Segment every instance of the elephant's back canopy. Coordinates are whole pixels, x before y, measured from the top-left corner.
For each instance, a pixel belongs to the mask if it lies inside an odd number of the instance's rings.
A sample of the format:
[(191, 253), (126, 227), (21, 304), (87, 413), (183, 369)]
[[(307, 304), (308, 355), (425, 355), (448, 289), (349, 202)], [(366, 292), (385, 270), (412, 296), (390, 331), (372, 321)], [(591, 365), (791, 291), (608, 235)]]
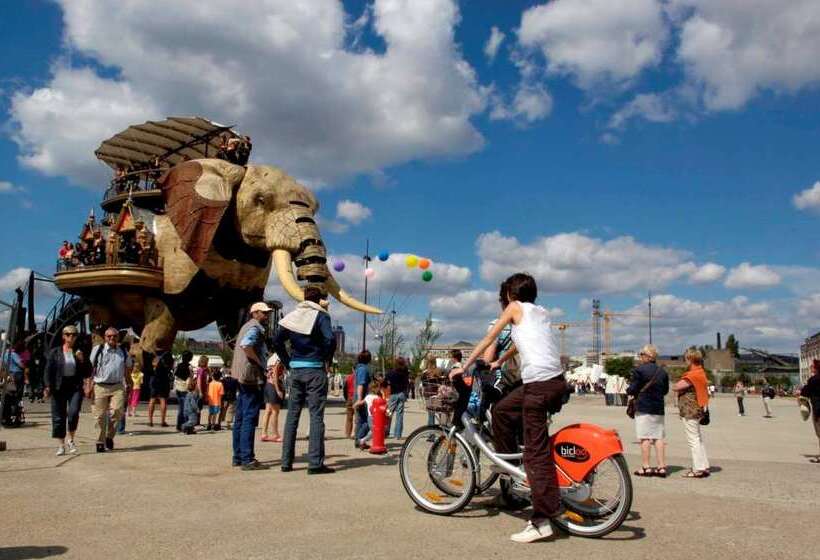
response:
[(216, 157), (226, 134), (230, 138), (242, 138), (230, 126), (220, 124), (198, 116), (189, 117), (169, 117), (162, 121), (147, 121), (142, 124), (133, 125), (102, 142), (95, 152), (97, 158), (115, 170), (122, 168), (137, 168), (149, 166), (158, 160), (172, 167), (186, 160)]

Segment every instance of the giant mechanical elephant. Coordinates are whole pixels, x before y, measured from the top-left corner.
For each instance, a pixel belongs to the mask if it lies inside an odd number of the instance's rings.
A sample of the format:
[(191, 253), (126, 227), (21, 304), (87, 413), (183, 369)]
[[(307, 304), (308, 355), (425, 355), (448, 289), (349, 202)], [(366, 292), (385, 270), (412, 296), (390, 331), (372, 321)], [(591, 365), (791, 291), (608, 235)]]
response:
[(314, 194), (279, 169), (269, 166), (238, 166), (219, 159), (201, 159), (182, 163), (169, 170), (160, 180), (166, 212), (154, 216), (154, 229), (158, 251), (163, 265), (162, 295), (115, 289), (106, 300), (92, 303), (92, 319), (99, 323), (127, 325), (142, 332), (140, 346), (151, 354), (170, 349), (178, 330), (197, 330), (216, 320), (221, 331), (235, 335), (239, 327), (240, 310), (261, 299), (273, 264), (283, 288), (294, 299), (303, 300), (303, 291), (296, 279), (316, 286), (349, 307), (367, 313), (381, 312), (358, 301), (342, 291), (327, 267), (325, 247), (314, 219), (318, 204)]

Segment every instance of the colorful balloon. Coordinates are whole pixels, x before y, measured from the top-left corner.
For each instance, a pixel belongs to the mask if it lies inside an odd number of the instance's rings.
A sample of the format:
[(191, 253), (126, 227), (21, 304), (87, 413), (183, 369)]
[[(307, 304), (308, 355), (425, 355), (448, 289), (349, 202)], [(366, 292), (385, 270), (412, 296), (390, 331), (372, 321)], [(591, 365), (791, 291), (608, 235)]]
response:
[(384, 262), (388, 260), (391, 254), (387, 251), (383, 251), (379, 253), (378, 257), (380, 261)]
[(366, 268), (364, 272), (365, 276), (369, 279), (372, 279), (375, 275), (375, 270), (371, 268)]
[(344, 262), (340, 260), (336, 260), (333, 265), (333, 267), (336, 272), (340, 272), (344, 271), (345, 267), (345, 263)]
[(431, 265), (431, 261), (426, 258), (422, 258), (418, 260), (418, 267), (424, 270), (428, 269)]
[(427, 270), (422, 275), (422, 280), (425, 282), (430, 282), (433, 278), (433, 274), (431, 271)]
[(419, 262), (419, 258), (415, 255), (408, 255), (405, 260), (406, 266), (409, 268), (413, 268), (417, 266)]

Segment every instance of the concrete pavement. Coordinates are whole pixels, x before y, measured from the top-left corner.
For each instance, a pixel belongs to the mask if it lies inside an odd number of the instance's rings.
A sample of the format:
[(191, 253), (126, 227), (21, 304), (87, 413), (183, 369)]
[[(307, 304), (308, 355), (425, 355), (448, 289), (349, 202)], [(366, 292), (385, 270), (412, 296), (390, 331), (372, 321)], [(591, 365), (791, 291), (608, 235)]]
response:
[[(819, 452), (811, 424), (800, 420), (794, 400), (774, 399), (776, 419), (763, 419), (760, 399), (747, 399), (748, 417), (738, 418), (733, 397), (719, 397), (712, 402), (713, 424), (706, 429), (706, 448), (717, 473), (705, 480), (686, 480), (679, 475), (688, 464), (688, 450), (676, 410), (668, 410), (669, 463), (677, 470), (668, 480), (633, 478), (635, 494), (631, 516), (621, 529), (600, 541), (561, 536), (553, 542), (520, 546), (508, 541), (509, 534), (521, 529), (526, 515), (492, 508), (492, 495), (475, 499), (465, 512), (453, 517), (430, 516), (417, 510), (402, 488), (396, 463), (399, 444), (389, 440), (391, 451), (386, 457), (359, 452), (342, 435), (344, 409), (338, 401), (327, 409), (327, 463), (339, 469), (335, 475), (306, 477), (304, 456), (308, 442), (299, 440), (294, 473), (279, 472), (280, 444), (257, 442), (258, 459), (273, 467), (267, 471), (243, 472), (230, 466), (230, 433), (222, 432), (181, 436), (172, 428), (147, 428), (144, 404), (138, 418), (129, 418), (129, 436), (118, 436), (116, 452), (96, 455), (93, 449), (93, 418), (84, 412), (79, 432), (80, 455), (57, 458), (51, 438), (47, 405), (34, 405), (26, 428), (1, 430), (0, 437), (8, 442), (9, 450), (0, 454), (0, 517), (3, 521), (0, 559), (21, 558), (314, 558), (505, 558), (584, 557), (675, 559), (709, 558), (818, 559), (817, 529), (820, 524), (820, 465), (810, 464), (806, 456)], [(601, 397), (575, 397), (555, 421), (558, 426), (581, 420), (619, 429), (632, 470), (640, 464), (634, 430), (622, 407), (604, 407)], [(407, 434), (427, 418), (415, 403), (409, 403), (405, 424)], [(308, 419), (304, 413), (299, 430), (306, 434)]]

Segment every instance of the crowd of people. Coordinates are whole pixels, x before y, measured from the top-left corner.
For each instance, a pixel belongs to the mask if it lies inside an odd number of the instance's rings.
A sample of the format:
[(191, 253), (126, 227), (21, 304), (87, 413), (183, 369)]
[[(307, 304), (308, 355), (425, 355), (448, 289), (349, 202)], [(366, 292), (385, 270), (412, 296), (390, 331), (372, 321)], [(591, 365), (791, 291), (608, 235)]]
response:
[[(328, 312), (317, 288), (307, 287), (304, 300), (282, 319), (269, 348), (265, 333), (272, 309), (262, 301), (250, 307), (250, 320), (241, 327), (230, 369), (211, 368), (205, 355), (193, 367), (193, 353), (184, 351), (177, 364), (169, 351), (154, 357), (147, 425), (153, 426), (157, 405), (162, 427), (167, 427), (167, 402), (172, 387), (179, 402), (176, 430), (191, 436), (201, 424), (206, 431), (220, 431), (224, 421), (232, 432), (232, 464), (246, 471), (269, 468), (256, 459), (255, 442), (261, 408), (264, 412), (260, 441), (282, 444), (280, 470), (287, 473), (293, 470), (297, 434), (302, 408), (309, 410), (308, 475), (334, 473), (325, 463), (325, 410), (335, 341)], [(482, 358), (509, 389), (492, 408), (493, 442), (498, 453), (514, 454), (524, 442), (523, 464), (531, 491), (532, 512), (526, 528), (510, 537), (517, 542), (534, 542), (552, 535), (551, 520), (562, 512), (546, 417), (569, 393), (546, 309), (535, 304), (538, 289), (531, 275), (515, 274), (502, 283), (499, 295), (501, 315), (489, 325), (487, 334), (465, 360), (458, 350), (452, 351), (446, 372), (432, 356), (424, 361), (422, 395), (430, 382), (449, 382), (464, 388), (472, 387), (471, 367)], [(69, 324), (62, 331), (62, 344), (48, 353), (45, 380), (45, 395), (51, 398), (52, 435), (58, 442), (57, 456), (78, 452), (75, 441), (82, 399), (91, 398), (96, 430), (96, 452), (113, 451), (117, 434), (124, 432), (126, 416), (136, 416), (145, 379), (141, 357), (132, 355), (114, 327), (106, 329), (102, 343), (95, 345), (87, 357), (77, 346), (78, 329)], [(658, 348), (649, 344), (643, 348), (626, 392), (641, 450), (641, 466), (633, 473), (639, 477), (667, 477), (665, 408), (667, 393), (675, 393), (678, 413), (691, 456), (691, 467), (682, 476), (694, 479), (710, 477), (711, 470), (704, 439), (704, 428), (710, 424), (710, 394), (701, 352), (693, 348), (685, 353), (688, 370), (673, 384), (665, 370), (657, 364)], [(388, 418), (384, 436), (402, 439), (404, 410), (413, 386), (407, 361), (400, 357), (385, 376), (371, 372), (372, 355), (366, 349), (357, 356), (355, 368), (342, 382), (346, 404), (345, 434), (360, 449), (367, 449), (373, 436), (375, 400), (387, 400)], [(800, 393), (813, 408), (813, 423), (820, 443), (820, 362), (814, 360), (811, 378)], [(15, 383), (22, 383), (22, 361), (11, 357), (8, 369)], [(735, 390), (741, 416), (744, 412), (745, 387), (739, 383)], [(279, 428), (279, 413), (287, 398), (287, 415), (282, 432)], [(432, 412), (427, 423), (436, 424), (440, 419)], [(770, 392), (763, 390), (763, 399), (771, 399)], [(656, 465), (650, 464), (654, 448)]]
[(88, 220), (78, 241), (74, 243), (64, 240), (58, 251), (58, 270), (67, 270), (91, 266), (127, 264), (154, 267), (158, 266), (158, 257), (154, 235), (148, 228), (143, 220), (135, 220), (133, 229), (113, 231), (111, 218), (107, 217), (98, 225), (91, 216)]

